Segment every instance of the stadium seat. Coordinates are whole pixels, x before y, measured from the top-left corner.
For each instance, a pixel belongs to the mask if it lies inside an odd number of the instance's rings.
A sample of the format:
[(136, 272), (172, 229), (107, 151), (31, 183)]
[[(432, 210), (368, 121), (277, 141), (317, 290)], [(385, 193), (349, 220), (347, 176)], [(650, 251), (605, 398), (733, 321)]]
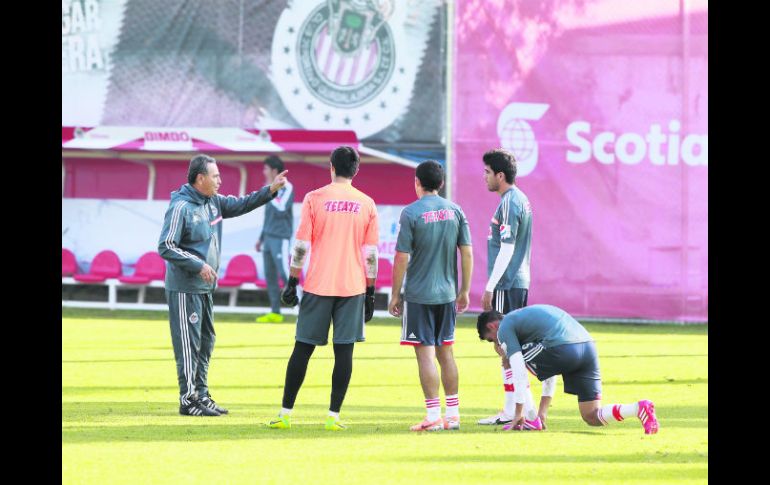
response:
[(140, 257), (135, 266), (135, 271), (133, 275), (120, 277), (119, 280), (121, 283), (132, 284), (147, 284), (155, 280), (164, 280), (166, 268), (165, 260), (159, 255), (157, 251), (152, 251), (146, 253)]
[(77, 264), (75, 256), (69, 249), (62, 248), (62, 277), (74, 275), (77, 271)]
[(233, 257), (229, 262), (226, 269), (224, 277), (218, 281), (218, 286), (223, 287), (238, 287), (244, 283), (255, 283), (257, 279), (257, 272), (255, 263), (251, 256), (244, 254), (240, 254)]
[(74, 280), (83, 283), (102, 283), (108, 278), (116, 278), (122, 276), (122, 264), (117, 254), (110, 250), (104, 250), (97, 254), (92, 261), (90, 269), (87, 274), (76, 274), (73, 276)]

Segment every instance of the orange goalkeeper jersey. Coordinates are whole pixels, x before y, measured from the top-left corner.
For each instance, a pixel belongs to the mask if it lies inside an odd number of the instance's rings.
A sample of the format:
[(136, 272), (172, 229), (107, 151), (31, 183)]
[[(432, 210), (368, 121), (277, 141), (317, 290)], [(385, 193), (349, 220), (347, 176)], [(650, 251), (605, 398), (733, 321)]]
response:
[(309, 293), (325, 296), (340, 296), (344, 297), (363, 294), (366, 287), (366, 280), (362, 249), (366, 245), (377, 245), (379, 236), (378, 217), (375, 203), (371, 198), (351, 185), (344, 183), (332, 183), (306, 194), (303, 201), (299, 226), (297, 230), (296, 239), (310, 242), (310, 261), (303, 289)]

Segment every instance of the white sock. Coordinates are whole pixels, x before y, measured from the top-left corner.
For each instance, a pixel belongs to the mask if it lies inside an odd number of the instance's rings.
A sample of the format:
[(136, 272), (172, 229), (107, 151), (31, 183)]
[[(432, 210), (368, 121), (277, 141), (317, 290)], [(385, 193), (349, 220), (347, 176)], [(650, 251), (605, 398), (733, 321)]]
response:
[(340, 418), (339, 417), (339, 412), (334, 412), (330, 410), (328, 414), (328, 416), (333, 417), (336, 419)]
[(611, 421), (622, 421), (628, 417), (636, 417), (638, 413), (638, 403), (634, 403), (632, 404), (612, 404), (601, 407), (598, 412), (598, 418), (605, 426)]
[(502, 374), (504, 386), (504, 412), (507, 416), (512, 417), (515, 415), (515, 406), (513, 384), (513, 374), (511, 369), (505, 369), (503, 366), (502, 370)]
[(532, 421), (537, 418), (537, 412), (535, 409), (533, 400), (528, 384), (525, 394), (524, 411), (524, 415), (525, 419)]
[(459, 417), (459, 402), (458, 393), (453, 395), (449, 395), (445, 396), (446, 411), (445, 414), (446, 417)]
[(437, 420), (440, 418), (441, 412), (440, 401), (439, 397), (434, 397), (436, 398), (425, 399), (425, 403), (427, 411), (427, 419), (432, 422)]
[(292, 409), (285, 408), (281, 408), (281, 412), (280, 412), (279, 416), (283, 416), (290, 415), (292, 411)]

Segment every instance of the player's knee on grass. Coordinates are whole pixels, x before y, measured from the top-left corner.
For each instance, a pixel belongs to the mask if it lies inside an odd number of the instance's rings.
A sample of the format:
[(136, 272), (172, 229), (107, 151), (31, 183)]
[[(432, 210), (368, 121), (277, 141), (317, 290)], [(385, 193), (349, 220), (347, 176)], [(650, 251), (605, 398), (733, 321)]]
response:
[(581, 416), (586, 423), (590, 426), (603, 426), (603, 423), (599, 420), (598, 416), (598, 412), (601, 406), (601, 401), (579, 401), (579, 405)]

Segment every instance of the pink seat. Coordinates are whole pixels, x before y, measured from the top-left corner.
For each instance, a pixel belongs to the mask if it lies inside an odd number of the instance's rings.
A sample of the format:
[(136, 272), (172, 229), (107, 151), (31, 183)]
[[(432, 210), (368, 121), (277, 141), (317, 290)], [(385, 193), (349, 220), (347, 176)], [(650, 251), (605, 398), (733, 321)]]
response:
[(225, 287), (237, 287), (244, 283), (255, 283), (257, 278), (257, 272), (255, 263), (251, 256), (245, 254), (241, 254), (233, 257), (229, 262), (225, 272), (225, 276), (218, 281), (218, 286)]
[(62, 277), (67, 276), (71, 276), (77, 272), (77, 264), (75, 256), (69, 249), (62, 248)]
[(377, 278), (375, 284), (376, 289), (392, 287), (392, 279), (393, 267), (391, 263), (388, 259), (380, 258), (378, 261), (378, 269)]
[(151, 251), (146, 253), (140, 257), (135, 266), (135, 273), (131, 276), (120, 277), (119, 281), (123, 283), (134, 284), (147, 284), (154, 280), (164, 280), (166, 268), (165, 260), (155, 251)]
[(108, 278), (116, 278), (122, 275), (122, 265), (120, 260), (116, 253), (110, 250), (104, 250), (97, 254), (92, 261), (90, 269), (87, 274), (76, 274), (73, 276), (76, 281), (87, 283), (103, 282)]

